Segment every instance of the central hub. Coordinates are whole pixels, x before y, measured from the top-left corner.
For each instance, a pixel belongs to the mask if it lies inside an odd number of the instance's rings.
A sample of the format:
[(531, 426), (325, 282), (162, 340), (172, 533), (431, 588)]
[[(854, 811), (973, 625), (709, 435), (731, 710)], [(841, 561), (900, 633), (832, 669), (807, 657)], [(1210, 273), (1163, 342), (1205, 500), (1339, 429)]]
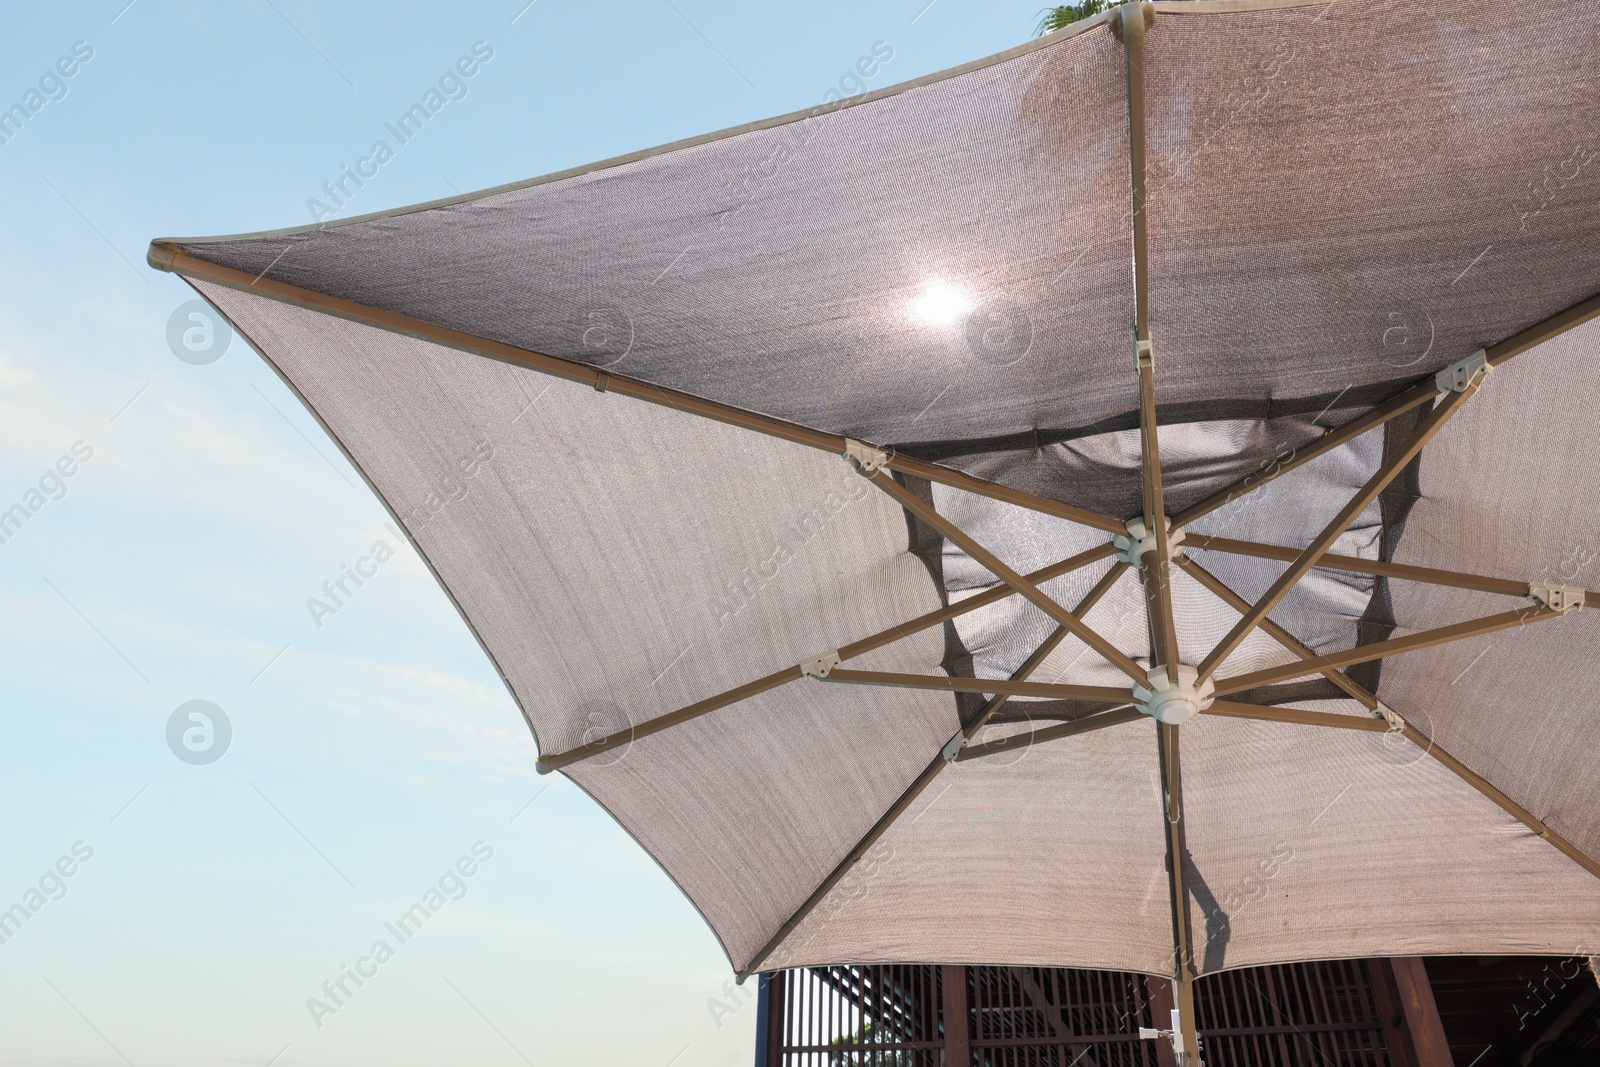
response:
[(1177, 681), (1173, 682), (1165, 665), (1152, 668), (1147, 672), (1148, 685), (1134, 685), (1132, 693), (1137, 709), (1161, 722), (1175, 725), (1188, 721), (1211, 705), (1214, 700), (1214, 685), (1211, 678), (1196, 686), (1198, 672), (1196, 667), (1180, 664), (1176, 667)]
[[(1142, 518), (1136, 518), (1126, 523), (1127, 535), (1114, 535), (1112, 539), (1118, 558), (1134, 566), (1143, 566), (1143, 557), (1157, 549), (1156, 533), (1148, 529)], [(1183, 529), (1173, 530), (1170, 518), (1163, 516), (1161, 520), (1166, 538), (1169, 558), (1175, 557), (1184, 540), (1185, 533)]]

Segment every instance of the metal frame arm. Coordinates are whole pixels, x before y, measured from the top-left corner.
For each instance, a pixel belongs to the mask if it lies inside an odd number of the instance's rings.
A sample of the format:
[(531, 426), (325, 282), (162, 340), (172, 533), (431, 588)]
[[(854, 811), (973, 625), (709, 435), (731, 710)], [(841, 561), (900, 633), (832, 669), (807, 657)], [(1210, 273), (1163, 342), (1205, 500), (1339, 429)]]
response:
[[(1242, 496), (1424, 403), (1436, 396), (1439, 390), (1434, 379), (1430, 378), (1407, 389), (1348, 423), (1327, 432), (1320, 438), (1186, 509), (1174, 518), (1174, 525), (1182, 526), (1221, 508)], [(1600, 315), (1600, 294), (1587, 299), (1484, 350), (1488, 365), (1497, 368), (1517, 355), (1580, 325)]]
[(1448, 394), (1423, 418), (1405, 444), (1386, 457), (1369, 480), (1299, 555), (1199, 665), (1199, 677), (1203, 682), (1231, 654), (1316, 562), (1381, 493), (1472, 394), (1482, 378), (1481, 372), (1465, 390)]
[[(1321, 672), (1369, 709), (1383, 709), (1385, 716), (1376, 718), (1315, 712), (1288, 707), (1263, 706), (1216, 699), (1202, 714), (1367, 732), (1386, 732), (1392, 730), (1391, 715), (1407, 738), (1590, 873), (1600, 878), (1600, 864), (1576, 847), (1459, 760), (1438, 746), (1427, 736), (1380, 702), (1374, 695), (1339, 671), (1324, 668)], [(1179, 564), (1236, 608), (1244, 600), (1195, 562), (1180, 558)], [(1322, 661), (1313, 651), (1268, 621), (1262, 627), (1310, 664)], [(1526, 589), (1523, 584), (1490, 579), (1484, 581)], [(1445, 571), (1451, 580), (1464, 577)], [(1508, 590), (1487, 589), (1492, 593)], [(1191, 535), (1190, 544), (1199, 540)], [(1460, 584), (1453, 580), (1442, 584)]]
[[(539, 774), (546, 774), (757, 695), (803, 677), (801, 666), (796, 664), (756, 680), (566, 751), (541, 756), (535, 765)], [(997, 586), (843, 646), (837, 650), (842, 661), (847, 661), (975, 610), (994, 604), (1017, 593), (1007, 586)], [(1026, 575), (1030, 581), (1041, 583), (1112, 557), (1115, 548), (1108, 543), (1078, 554)]]
[(826, 682), (871, 686), (982, 694), (998, 694), (1046, 699), (1063, 699), (1114, 703), (1127, 702), (1130, 694), (1129, 689), (1121, 688), (960, 677), (852, 670), (836, 668), (820, 678)]
[[(147, 258), (153, 267), (193, 280), (201, 280), (531, 369), (541, 373), (745, 429), (837, 455), (845, 452), (845, 438), (576, 362), (337, 297), (200, 259), (172, 245), (152, 243)], [(1113, 533), (1123, 533), (1124, 523), (1104, 515), (977, 478), (959, 470), (895, 454), (888, 461), (892, 469)]]
[[(1517, 597), (1528, 597), (1534, 588), (1530, 583), (1436, 568), (1366, 559), (1328, 553), (1320, 557), (1314, 568), (1386, 577)], [(1301, 550), (1290, 547), (1204, 535), (1187, 532), (1184, 546), (1205, 550), (1279, 561), (1292, 561), (1300, 555)], [(1600, 593), (1586, 590), (1586, 599), (1600, 605)]]
[(1146, 674), (1128, 657), (1102, 636), (1075, 617), (1068, 609), (1040, 590), (1037, 585), (1015, 571), (949, 520), (901, 485), (886, 471), (879, 469), (864, 476), (904, 507), (926, 521), (953, 543), (959, 546), (1004, 583), (1034, 604), (1138, 683), (1147, 682)]
[(1183, 526), (1193, 522), (1264, 486), (1270, 482), (1429, 401), (1439, 394), (1434, 381), (1430, 379), (1404, 391), (1348, 423), (1295, 450), (1291, 455), (1274, 461), (1266, 467), (1245, 477), (1238, 482), (1187, 508), (1174, 517), (1175, 525)]
[(1316, 726), (1368, 732), (1386, 732), (1391, 728), (1385, 719), (1365, 716), (1318, 712), (1289, 707), (1248, 704), (1219, 700), (1201, 712), (1205, 715)]
[[(1228, 586), (1195, 561), (1181, 555), (1177, 561), (1178, 565), (1210, 591), (1236, 610), (1243, 612), (1250, 607), (1249, 601)], [(1316, 661), (1318, 656), (1314, 649), (1305, 644), (1269, 618), (1261, 621), (1261, 629), (1284, 647), (1304, 661)], [(1342, 672), (1332, 668), (1321, 668), (1320, 673), (1339, 688), (1370, 709), (1377, 706), (1377, 698)]]
[(1216, 680), (1216, 694), (1220, 696), (1305, 677), (1324, 671), (1419, 650), (1450, 642), (1484, 635), (1534, 622), (1563, 617), (1567, 613), (1536, 605), (1449, 626), (1426, 630), (1403, 637), (1357, 646), (1348, 650), (1322, 655), (1313, 660), (1303, 661)]
[(1137, 708), (1123, 708), (1100, 712), (1072, 721), (1023, 733), (1016, 734), (964, 748), (956, 760), (960, 762), (1017, 751), (1050, 741), (1138, 721), (1147, 717)]
[(1509, 797), (1487, 780), (1440, 747), (1430, 738), (1406, 722), (1403, 728), (1406, 737), (1485, 796), (1594, 876), (1600, 878), (1600, 864)]
[[(967, 753), (977, 747), (969, 744), (971, 739), (1010, 699), (1010, 695), (1001, 693), (995, 695), (988, 701), (969, 725), (963, 728), (955, 749), (956, 761), (967, 758)], [(1069, 632), (1064, 626), (1060, 626), (1013, 672), (1012, 680), (1018, 681), (1025, 680), (1040, 667)], [(1074, 614), (1081, 618), (1110, 590), (1128, 569), (1128, 563), (1117, 561), (1074, 608)], [(948, 761), (952, 753), (948, 744), (943, 754)]]

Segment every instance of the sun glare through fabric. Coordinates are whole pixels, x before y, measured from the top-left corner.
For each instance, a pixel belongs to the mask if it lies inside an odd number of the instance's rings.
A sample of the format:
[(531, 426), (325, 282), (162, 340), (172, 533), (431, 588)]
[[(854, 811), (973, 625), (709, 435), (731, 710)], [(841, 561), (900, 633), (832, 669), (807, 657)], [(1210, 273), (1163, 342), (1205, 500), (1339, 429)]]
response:
[(936, 281), (928, 284), (921, 295), (912, 305), (912, 311), (919, 320), (934, 326), (946, 326), (955, 322), (973, 306), (973, 302), (964, 290), (945, 281)]

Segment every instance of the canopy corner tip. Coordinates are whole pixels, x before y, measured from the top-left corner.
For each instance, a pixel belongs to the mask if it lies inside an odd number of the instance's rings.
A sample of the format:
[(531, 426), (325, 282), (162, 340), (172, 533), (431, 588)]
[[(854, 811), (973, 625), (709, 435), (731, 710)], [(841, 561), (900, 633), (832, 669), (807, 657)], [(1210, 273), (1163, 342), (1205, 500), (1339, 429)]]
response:
[[(1110, 29), (1123, 44), (1130, 48), (1142, 47), (1146, 34), (1156, 20), (1156, 10), (1153, 4), (1145, 2), (1135, 2), (1123, 6), (1113, 11), (1106, 21)], [(1133, 12), (1137, 12), (1143, 17), (1137, 18), (1127, 17)]]
[(149, 245), (146, 258), (148, 265), (157, 270), (170, 273), (175, 273), (174, 262), (179, 250), (176, 246), (166, 239), (153, 239)]

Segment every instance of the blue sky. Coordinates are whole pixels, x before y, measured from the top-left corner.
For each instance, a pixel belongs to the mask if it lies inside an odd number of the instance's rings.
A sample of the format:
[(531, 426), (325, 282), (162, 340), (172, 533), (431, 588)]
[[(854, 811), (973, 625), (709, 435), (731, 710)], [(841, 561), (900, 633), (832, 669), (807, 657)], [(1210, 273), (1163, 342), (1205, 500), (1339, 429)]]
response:
[[(677, 1067), (750, 1063), (755, 1010), (725, 992), (730, 970), (714, 938), (653, 862), (573, 786), (534, 774), (535, 748), (513, 703), (446, 599), (315, 422), (239, 338), (209, 364), (176, 358), (167, 323), (193, 292), (143, 263), (151, 237), (252, 231), (311, 222), (311, 204), (474, 45), (492, 52), (421, 134), (402, 146), (338, 213), (361, 214), (524, 178), (819, 103), (876, 44), (894, 54), (867, 87), (892, 84), (1007, 48), (1030, 36), (1035, 5), (952, 0), (757, 6), (718, 0), (317, 5), (303, 0), (11, 5), (0, 45), (0, 107), (38, 105), (0, 147), (6, 225), (0, 232), (0, 511), (22, 504), (28, 518), (0, 544), (0, 692), (6, 723), (0, 778), (8, 831), (0, 855), (0, 910), (21, 904), (26, 917), (0, 922), (0, 1064), (588, 1064)], [(195, 699), (220, 707), (233, 734), (220, 760), (190, 764), (168, 747), (169, 718)], [(306, 602), (383, 543), (393, 554), (333, 613), (314, 619)], [(386, 927), (442, 879), (445, 904), (403, 945)], [(370, 975), (333, 996), (348, 966)]]

